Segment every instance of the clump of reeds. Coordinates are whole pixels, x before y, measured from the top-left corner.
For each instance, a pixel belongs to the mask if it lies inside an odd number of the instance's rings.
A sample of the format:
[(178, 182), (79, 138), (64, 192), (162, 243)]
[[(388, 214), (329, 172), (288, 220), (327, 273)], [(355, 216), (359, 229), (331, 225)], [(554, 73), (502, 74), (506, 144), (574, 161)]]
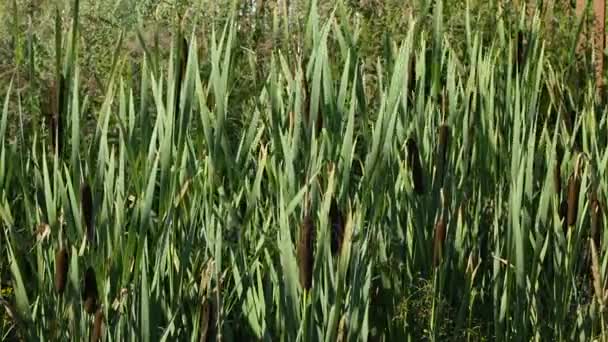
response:
[(407, 159), (408, 165), (411, 170), (412, 174), (414, 189), (415, 193), (419, 195), (423, 194), (424, 190), (423, 173), (418, 148), (416, 143), (413, 138), (408, 138), (406, 143), (408, 154)]
[(97, 342), (102, 340), (103, 323), (104, 317), (103, 313), (101, 309), (98, 309), (96, 313), (94, 319), (90, 342)]
[(93, 244), (95, 235), (94, 226), (93, 201), (91, 187), (84, 181), (80, 189), (80, 195), (82, 216), (86, 227), (87, 237), (88, 241)]
[(450, 132), (449, 128), (446, 124), (442, 124), (439, 128), (439, 138), (437, 154), (437, 174), (438, 184), (442, 186), (445, 173), (445, 165), (447, 161), (447, 155), (449, 140)]
[(338, 206), (337, 200), (333, 199), (331, 205), (329, 214), (331, 225), (332, 230), (331, 251), (334, 256), (340, 254), (342, 246), (344, 235), (344, 217), (342, 212)]
[(69, 266), (69, 256), (66, 247), (63, 247), (56, 252), (55, 257), (55, 276), (54, 280), (55, 284), (55, 289), (58, 294), (63, 294), (66, 285), (67, 279), (67, 274)]
[(310, 290), (312, 283), (313, 259), (314, 231), (314, 222), (308, 213), (304, 218), (304, 220), (300, 229), (297, 247), (297, 252), (300, 282), (303, 289)]
[(87, 313), (92, 314), (97, 310), (98, 293), (95, 272), (92, 267), (88, 267), (85, 273), (84, 282), (83, 287), (82, 298), (84, 302), (84, 308)]

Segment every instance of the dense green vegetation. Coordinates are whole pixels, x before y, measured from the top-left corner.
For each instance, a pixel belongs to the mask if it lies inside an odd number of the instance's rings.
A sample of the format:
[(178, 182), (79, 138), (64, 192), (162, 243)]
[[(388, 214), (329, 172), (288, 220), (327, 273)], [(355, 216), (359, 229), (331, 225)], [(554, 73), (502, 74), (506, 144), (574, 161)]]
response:
[[(534, 11), (503, 6), (500, 2), (422, 1), (408, 7), (398, 2), (339, 2), (333, 7), (324, 1), (255, 3), (219, 2), (208, 10), (183, 2), (155, 6), (144, 0), (131, 15), (126, 2), (87, 4), (78, 1), (33, 6), (29, 15), (17, 0), (8, 2), (1, 13), (18, 27), (39, 21), (39, 30), (7, 31), (0, 52), (0, 83), (4, 88), (0, 110), (0, 328), (2, 339), (179, 341), (186, 340), (344, 341), (497, 340), (584, 341), (606, 339), (606, 284), (605, 221), (608, 124), (603, 99), (593, 86), (590, 60), (584, 50), (574, 53), (586, 18), (573, 19), (568, 8)], [(114, 14), (111, 25), (102, 20), (104, 11)]]

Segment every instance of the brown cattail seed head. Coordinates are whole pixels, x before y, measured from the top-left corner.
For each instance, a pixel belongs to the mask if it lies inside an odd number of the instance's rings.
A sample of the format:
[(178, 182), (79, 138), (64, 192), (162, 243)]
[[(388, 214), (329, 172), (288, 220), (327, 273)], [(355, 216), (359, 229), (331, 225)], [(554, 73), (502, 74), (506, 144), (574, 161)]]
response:
[(103, 313), (101, 309), (100, 309), (96, 312), (93, 324), (93, 328), (91, 333), (91, 337), (90, 341), (93, 342), (97, 342), (102, 340), (103, 322), (104, 318)]
[(567, 219), (567, 223), (569, 227), (576, 224), (578, 210), (578, 206), (580, 186), (580, 181), (579, 177), (574, 173), (569, 179), (568, 188), (568, 200)]
[(84, 288), (82, 296), (84, 301), (84, 308), (87, 313), (92, 314), (96, 311), (97, 307), (97, 303), (98, 295), (96, 279), (95, 273), (92, 267), (88, 267), (85, 274), (84, 283)]
[(63, 294), (66, 285), (68, 268), (69, 268), (69, 257), (67, 251), (68, 250), (64, 247), (56, 252), (55, 259), (55, 289), (58, 294)]
[(299, 233), (299, 239), (297, 247), (298, 262), (300, 279), (301, 286), (306, 290), (310, 290), (312, 283), (313, 259), (314, 230), (315, 228), (311, 216), (307, 214), (305, 217)]
[(333, 199), (331, 205), (329, 214), (332, 230), (332, 240), (331, 249), (334, 256), (340, 253), (343, 241), (344, 235), (344, 218), (342, 213), (335, 199)]
[(553, 177), (554, 183), (554, 190), (558, 197), (561, 192), (561, 164), (563, 157), (563, 150), (558, 146), (556, 149), (556, 163), (554, 169), (554, 173)]
[(439, 184), (442, 184), (445, 173), (445, 167), (448, 148), (450, 131), (448, 126), (444, 124), (439, 127), (439, 139), (437, 161), (437, 175)]
[(599, 201), (595, 192), (594, 193), (591, 200), (590, 207), (590, 221), (591, 226), (590, 237), (594, 242), (598, 250), (601, 250), (601, 236), (603, 215), (603, 211)]
[(443, 245), (445, 240), (446, 232), (446, 223), (443, 214), (436, 223), (435, 228), (434, 244), (433, 253), (433, 263), (436, 268), (442, 260), (443, 252)]
[(86, 228), (87, 234), (87, 238), (92, 244), (94, 240), (94, 225), (93, 206), (93, 202), (91, 189), (88, 184), (84, 182), (81, 187), (80, 191), (81, 201), (81, 208), (84, 221)]
[(412, 172), (412, 176), (414, 185), (414, 191), (419, 195), (423, 194), (424, 190), (423, 173), (418, 150), (416, 143), (412, 138), (408, 138), (406, 143), (408, 154), (407, 158), (408, 164)]

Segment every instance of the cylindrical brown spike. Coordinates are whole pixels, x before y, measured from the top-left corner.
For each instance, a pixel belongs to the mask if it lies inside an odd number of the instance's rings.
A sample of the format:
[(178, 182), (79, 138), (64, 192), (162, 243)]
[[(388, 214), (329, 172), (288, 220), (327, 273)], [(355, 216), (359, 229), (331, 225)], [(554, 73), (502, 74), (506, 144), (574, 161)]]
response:
[(102, 310), (100, 308), (96, 313), (94, 319), (90, 342), (97, 342), (102, 340), (103, 320), (104, 319)]
[(408, 165), (411, 169), (414, 186), (414, 191), (419, 195), (424, 194), (424, 184), (423, 173), (418, 150), (416, 143), (412, 138), (408, 138), (406, 143), (408, 152)]
[(525, 62), (524, 33), (518, 30), (517, 35), (517, 66), (519, 70), (523, 70), (523, 66)]
[(332, 254), (335, 256), (340, 253), (342, 246), (344, 235), (344, 218), (342, 213), (335, 199), (333, 199), (331, 204), (330, 211), (329, 215), (332, 229), (332, 242), (331, 246)]
[(86, 271), (84, 280), (82, 297), (84, 301), (84, 308), (87, 313), (92, 314), (97, 310), (97, 303), (98, 295), (96, 279), (95, 273), (92, 267), (88, 267)]
[(68, 250), (64, 247), (56, 252), (55, 259), (55, 289), (58, 294), (63, 294), (66, 285), (68, 268), (69, 268), (69, 257), (67, 251)]
[(439, 265), (442, 259), (443, 253), (443, 245), (445, 240), (446, 230), (446, 223), (442, 215), (437, 222), (435, 226), (434, 238), (433, 259), (433, 263), (436, 268)]
[(555, 164), (553, 177), (554, 183), (554, 190), (558, 197), (561, 192), (561, 164), (563, 157), (563, 150), (558, 146), (557, 145), (556, 152), (556, 164)]
[(449, 140), (450, 133), (449, 126), (444, 124), (439, 127), (439, 141), (438, 145), (437, 168), (437, 175), (440, 186), (441, 184), (442, 186), (445, 173), (445, 167), (447, 160), (447, 155)]
[(301, 227), (297, 249), (300, 282), (303, 289), (310, 290), (312, 283), (313, 260), (314, 230), (314, 224), (311, 217), (307, 214)]
[(93, 244), (95, 235), (94, 224), (93, 202), (91, 189), (85, 181), (81, 186), (80, 193), (82, 216), (86, 227), (87, 237), (88, 241)]
[(407, 85), (409, 94), (407, 99), (410, 106), (414, 106), (414, 101), (416, 89), (416, 57), (413, 51), (410, 59), (409, 72), (409, 77), (407, 81)]
[(578, 206), (580, 186), (580, 180), (576, 174), (573, 174), (570, 178), (568, 185), (568, 204), (567, 219), (567, 223), (569, 227), (575, 225), (576, 223), (578, 211)]
[(597, 196), (594, 191), (591, 201), (590, 206), (590, 222), (591, 226), (590, 233), (590, 237), (593, 239), (598, 250), (601, 250), (601, 237), (603, 214), (602, 208)]

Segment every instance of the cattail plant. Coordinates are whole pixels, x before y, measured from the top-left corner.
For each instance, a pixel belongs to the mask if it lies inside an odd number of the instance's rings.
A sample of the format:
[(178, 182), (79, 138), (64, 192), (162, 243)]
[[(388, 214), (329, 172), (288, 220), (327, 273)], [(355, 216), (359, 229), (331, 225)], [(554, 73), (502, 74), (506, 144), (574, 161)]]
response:
[(299, 273), (300, 282), (303, 289), (310, 290), (312, 283), (313, 259), (314, 233), (314, 229), (315, 229), (313, 221), (310, 215), (306, 214), (302, 225), (300, 229), (299, 237), (297, 247), (297, 253)]
[(69, 256), (66, 247), (62, 247), (56, 252), (55, 257), (55, 289), (58, 294), (63, 294), (66, 285), (68, 268), (69, 268)]
[(212, 299), (206, 296), (203, 302), (201, 309), (201, 333), (199, 341), (204, 342), (212, 341), (215, 335), (216, 335), (215, 326), (214, 304)]
[(103, 322), (104, 319), (103, 312), (100, 308), (96, 313), (95, 316), (93, 323), (93, 329), (92, 329), (90, 341), (93, 342), (97, 342), (102, 340)]
[(424, 190), (423, 173), (421, 164), (417, 145), (413, 138), (408, 138), (407, 142), (406, 142), (408, 154), (407, 159), (408, 165), (411, 170), (414, 188), (415, 193), (419, 195), (423, 194)]
[(517, 70), (521, 71), (523, 68), (525, 62), (526, 56), (526, 50), (524, 42), (524, 31), (523, 33), (521, 29), (518, 29), (516, 35), (516, 55), (515, 53), (516, 59), (516, 67), (514, 68), (514, 72), (517, 72)]
[(93, 202), (91, 189), (89, 185), (84, 181), (80, 189), (80, 194), (81, 208), (82, 214), (86, 228), (87, 235), (87, 239), (89, 243), (94, 244), (95, 232), (94, 227), (94, 223)]
[(60, 75), (50, 86), (47, 93), (48, 97), (47, 97), (43, 107), (43, 113), (49, 125), (50, 133), (50, 145), (51, 149), (61, 155), (63, 145), (64, 129), (64, 122), (62, 113), (62, 109), (66, 92), (66, 81), (63, 75)]
[(449, 140), (450, 131), (448, 125), (444, 124), (439, 127), (439, 139), (437, 153), (437, 160), (436, 164), (437, 170), (437, 178), (439, 186), (443, 185), (443, 180), (445, 176), (445, 165), (447, 161), (447, 155)]
[(329, 215), (331, 224), (332, 232), (331, 248), (333, 256), (339, 255), (341, 251), (344, 235), (344, 217), (342, 212), (338, 206), (337, 201), (333, 198), (331, 205)]
[(554, 167), (553, 175), (554, 187), (555, 193), (556, 193), (558, 197), (561, 192), (561, 165), (563, 157), (563, 150), (560, 146), (556, 146), (556, 163)]
[(591, 196), (590, 207), (590, 226), (591, 224), (590, 233), (590, 237), (594, 242), (597, 249), (601, 251), (601, 234), (603, 221), (603, 212), (602, 207), (597, 197), (597, 192), (593, 191)]
[(413, 106), (415, 97), (416, 85), (416, 57), (414, 53), (413, 52), (410, 59), (409, 68), (409, 75), (407, 87), (408, 91), (409, 91), (408, 102), (411, 106)]
[[(304, 92), (304, 97), (303, 116), (305, 121), (309, 127), (312, 125), (310, 114), (312, 109), (311, 98), (308, 79), (306, 75), (306, 63), (302, 62), (301, 68), (302, 72), (302, 88)], [(323, 124), (323, 117), (321, 109), (319, 103), (318, 105), (317, 118), (316, 117), (315, 129), (318, 136), (322, 128)]]
[(188, 43), (185, 37), (183, 37), (183, 33), (180, 34), (181, 39), (179, 41), (180, 45), (178, 63), (178, 67), (176, 68), (176, 72), (175, 99), (175, 113), (176, 117), (179, 114), (180, 98), (182, 87), (184, 80), (186, 72), (187, 62), (189, 47)]
[(579, 201), (580, 181), (580, 166), (582, 155), (578, 156), (574, 172), (571, 176), (569, 180), (568, 187), (568, 196), (567, 198), (568, 202), (567, 221), (568, 227), (575, 225), (577, 218)]
[(84, 279), (82, 298), (84, 302), (84, 308), (87, 313), (92, 314), (97, 310), (98, 293), (95, 273), (92, 267), (89, 266), (86, 271)]

